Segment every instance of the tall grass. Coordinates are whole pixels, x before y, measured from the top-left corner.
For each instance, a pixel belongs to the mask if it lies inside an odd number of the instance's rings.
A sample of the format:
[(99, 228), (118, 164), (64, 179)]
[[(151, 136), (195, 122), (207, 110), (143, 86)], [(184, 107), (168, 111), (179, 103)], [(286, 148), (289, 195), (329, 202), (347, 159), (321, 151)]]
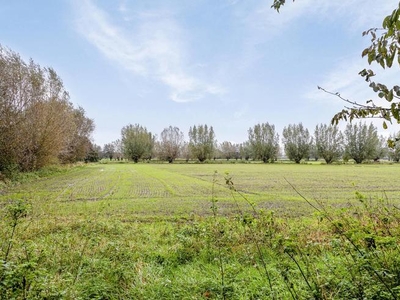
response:
[[(397, 299), (400, 294), (400, 208), (383, 193), (381, 197), (368, 197), (364, 192), (354, 191), (352, 201), (342, 202), (340, 206), (306, 198), (302, 193), (302, 188), (295, 185), (288, 179), (287, 186), (297, 194), (300, 200), (311, 207), (313, 214), (305, 217), (276, 214), (273, 210), (260, 208), (234, 180), (230, 174), (212, 173), (207, 208), (211, 214), (180, 214), (151, 217), (151, 211), (143, 218), (136, 217), (131, 210), (120, 210), (112, 196), (100, 198), (96, 194), (77, 208), (79, 193), (72, 189), (50, 185), (51, 181), (39, 183), (56, 190), (57, 200), (45, 194), (39, 184), (27, 194), (5, 194), (0, 206), (0, 299)], [(85, 170), (71, 181), (66, 181), (66, 187), (74, 182), (79, 189), (84, 186), (83, 179), (89, 175)], [(92, 175), (108, 173), (116, 175), (110, 186), (127, 179), (121, 174), (105, 169), (103, 173), (98, 170)], [(230, 194), (232, 213), (228, 214), (224, 205), (226, 193)], [(109, 191), (91, 189), (93, 193), (108, 195)], [(59, 177), (60, 182), (68, 176), (66, 172)], [(137, 200), (131, 199), (130, 206), (135, 207)], [(168, 185), (174, 190), (175, 181)], [(154, 205), (150, 203), (147, 209), (154, 209)], [(172, 199), (167, 197), (163, 199), (168, 203)]]

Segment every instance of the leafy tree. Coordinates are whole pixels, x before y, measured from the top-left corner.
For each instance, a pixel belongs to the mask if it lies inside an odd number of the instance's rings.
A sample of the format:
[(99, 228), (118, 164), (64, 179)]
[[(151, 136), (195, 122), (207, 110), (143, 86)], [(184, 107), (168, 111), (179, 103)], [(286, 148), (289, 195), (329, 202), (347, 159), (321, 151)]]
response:
[(247, 141), (245, 142), (240, 144), (239, 147), (239, 151), (241, 159), (245, 159), (247, 161), (251, 158), (253, 154), (252, 153), (252, 148), (249, 141)]
[(268, 123), (263, 123), (261, 124), (256, 124), (253, 128), (249, 128), (248, 133), (248, 140), (252, 150), (255, 159), (261, 159), (264, 163), (268, 162), (272, 162), (276, 160), (279, 153), (279, 135), (275, 131), (275, 126)]
[(151, 157), (154, 144), (154, 137), (151, 132), (147, 131), (147, 129), (137, 124), (133, 125), (131, 124), (122, 128), (121, 133), (121, 143), (123, 148), (123, 152), (125, 156), (132, 160), (136, 163), (141, 159)]
[(191, 153), (193, 157), (197, 158), (201, 162), (202, 162), (213, 157), (214, 152), (216, 143), (215, 135), (212, 125), (210, 128), (206, 125), (200, 125), (196, 126), (190, 127), (189, 134), (189, 148)]
[[(82, 149), (81, 144), (85, 145), (87, 150), (94, 127), (94, 122), (86, 117), (82, 108), (75, 109), (70, 101), (69, 94), (65, 89), (62, 80), (52, 68), (43, 68), (31, 60), (27, 63), (16, 53), (0, 46), (0, 159), (0, 172), (6, 173), (13, 170), (20, 171), (34, 170), (59, 161), (69, 154), (73, 150)], [(87, 152), (83, 152), (79, 157), (83, 160)], [(81, 130), (86, 124), (85, 131)]]
[(303, 159), (309, 156), (310, 149), (312, 142), (311, 136), (310, 135), (308, 129), (303, 127), (302, 123), (296, 125), (296, 124), (287, 126), (283, 130), (283, 137), (284, 149), (286, 154), (289, 159), (298, 163)]
[[(388, 87), (384, 84), (371, 80), (376, 75), (372, 69), (362, 69), (359, 73), (366, 81), (371, 89), (377, 93), (378, 97), (387, 101), (387, 105), (379, 105), (372, 99), (368, 100), (366, 104), (362, 104), (341, 98), (352, 106), (345, 109), (335, 115), (332, 121), (337, 122), (342, 119), (347, 120), (351, 120), (357, 118), (378, 117), (384, 119), (383, 124), (383, 128), (387, 128), (387, 122), (392, 123), (392, 120), (400, 124), (400, 87), (396, 85), (392, 87)], [(382, 28), (372, 28), (362, 33), (364, 36), (371, 35), (371, 45), (362, 51), (362, 56), (367, 58), (370, 65), (374, 62), (381, 66), (383, 69), (392, 67), (394, 63), (400, 65), (400, 45), (399, 41), (400, 33), (400, 1), (398, 7), (389, 15), (385, 17), (382, 23)], [(390, 145), (393, 146), (393, 141), (390, 141)]]
[(101, 149), (101, 147), (92, 143), (90, 143), (89, 148), (87, 152), (86, 156), (84, 160), (86, 162), (98, 162), (99, 160)]
[[(388, 155), (390, 159), (396, 162), (399, 162), (400, 160), (400, 143), (398, 142), (397, 141), (394, 145), (394, 147), (388, 149)], [(390, 136), (390, 140), (400, 140), (400, 132), (397, 133)]]
[(72, 136), (59, 158), (64, 162), (70, 162), (83, 161), (87, 156), (89, 151), (92, 151), (92, 144), (90, 140), (90, 136), (94, 129), (94, 121), (86, 116), (85, 110), (81, 107), (72, 110), (73, 119), (73, 123)]
[(171, 164), (179, 155), (184, 142), (184, 135), (182, 131), (177, 127), (168, 126), (170, 127), (164, 129), (161, 134), (160, 138), (158, 155), (161, 160), (166, 160)]
[(379, 136), (379, 139), (377, 147), (377, 153), (375, 158), (373, 159), (376, 161), (380, 160), (378, 159), (388, 158), (389, 154), (389, 149), (387, 139), (383, 135)]
[(331, 164), (334, 161), (338, 160), (342, 156), (343, 152), (343, 135), (337, 126), (331, 125), (321, 124), (316, 126), (314, 135), (315, 137), (315, 143), (316, 149), (319, 155), (324, 159), (327, 164)]
[(234, 151), (235, 149), (234, 156), (235, 160), (237, 160), (241, 158), (240, 149), (240, 145), (242, 144), (236, 143), (234, 144), (233, 145)]
[[(336, 124), (341, 120), (350, 120), (362, 118), (378, 117), (383, 119), (383, 129), (387, 128), (387, 122), (392, 123), (400, 123), (400, 86), (396, 85), (389, 87), (382, 83), (373, 81), (372, 78), (376, 75), (374, 71), (370, 69), (362, 69), (359, 73), (366, 81), (370, 88), (377, 94), (378, 98), (386, 100), (388, 104), (384, 105), (377, 104), (375, 100), (369, 99), (363, 104), (344, 98), (338, 93), (331, 92), (319, 87), (322, 90), (338, 97), (350, 105), (333, 116), (332, 123)], [(371, 36), (371, 44), (362, 51), (362, 57), (366, 57), (369, 64), (375, 63), (384, 69), (390, 68), (396, 65), (400, 65), (400, 1), (391, 14), (385, 17), (382, 22), (382, 28), (372, 28), (363, 32), (363, 36)], [(278, 10), (285, 4), (286, 0), (273, 0), (272, 8)], [(395, 140), (389, 139), (389, 146), (394, 147)]]
[(348, 124), (344, 133), (345, 141), (345, 153), (346, 157), (353, 159), (357, 164), (359, 164), (368, 159), (373, 159), (377, 157), (377, 152), (379, 144), (379, 140), (377, 132), (377, 128), (372, 124), (368, 125), (365, 123), (358, 122), (360, 123)]
[(313, 158), (316, 161), (318, 161), (320, 157), (320, 153), (319, 155), (318, 150), (316, 144), (314, 140), (312, 140), (312, 143), (310, 147), (309, 158), (309, 159)]
[(108, 143), (104, 145), (103, 150), (104, 155), (111, 160), (113, 159), (116, 151), (115, 148), (115, 144), (113, 143)]
[(24, 121), (20, 127), (19, 139), (21, 143), (19, 146), (19, 155), (18, 160), (21, 171), (27, 171), (36, 170), (50, 164), (57, 163), (60, 156), (68, 147), (70, 139), (72, 139), (75, 127), (72, 109), (69, 102), (62, 99), (45, 99), (31, 104), (26, 109), (24, 113)]
[(232, 144), (231, 142), (225, 141), (220, 144), (220, 148), (221, 156), (227, 160), (232, 159), (230, 158), (235, 158), (238, 156), (236, 155), (238, 151), (237, 150), (236, 145)]

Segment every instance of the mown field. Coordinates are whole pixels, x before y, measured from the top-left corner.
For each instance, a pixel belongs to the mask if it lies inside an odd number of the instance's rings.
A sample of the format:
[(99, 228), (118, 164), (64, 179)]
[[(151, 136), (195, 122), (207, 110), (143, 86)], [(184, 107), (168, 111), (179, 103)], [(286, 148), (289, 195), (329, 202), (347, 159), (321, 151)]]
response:
[(394, 299), (400, 296), (399, 213), (400, 202), (399, 165), (379, 164), (364, 165), (274, 164), (153, 164), (108, 163), (77, 167), (67, 172), (4, 189), (0, 193), (1, 215), (1, 242), (0, 299), (288, 299)]

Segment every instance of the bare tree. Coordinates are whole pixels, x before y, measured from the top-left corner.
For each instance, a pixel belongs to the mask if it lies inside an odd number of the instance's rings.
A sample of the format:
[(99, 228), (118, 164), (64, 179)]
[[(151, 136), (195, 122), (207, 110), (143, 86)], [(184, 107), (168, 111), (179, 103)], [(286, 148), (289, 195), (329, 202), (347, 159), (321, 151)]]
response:
[(182, 131), (177, 127), (168, 126), (170, 127), (164, 129), (161, 134), (160, 138), (159, 145), (158, 155), (160, 159), (168, 161), (171, 164), (179, 155), (184, 142), (184, 135)]
[(231, 143), (232, 142), (225, 141), (221, 143), (219, 149), (223, 158), (227, 159), (225, 160), (229, 160), (232, 158), (237, 158), (237, 150), (236, 145)]

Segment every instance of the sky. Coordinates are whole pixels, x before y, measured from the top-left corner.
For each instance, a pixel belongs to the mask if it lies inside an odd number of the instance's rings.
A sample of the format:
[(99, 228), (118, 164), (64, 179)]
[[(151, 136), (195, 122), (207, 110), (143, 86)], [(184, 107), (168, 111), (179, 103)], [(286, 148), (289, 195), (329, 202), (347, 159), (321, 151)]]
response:
[[(249, 128), (259, 123), (273, 124), (280, 135), (285, 126), (302, 122), (312, 133), (317, 124), (330, 122), (332, 116), (343, 108), (344, 102), (316, 88), (319, 86), (361, 103), (375, 96), (358, 72), (365, 68), (373, 68), (381, 82), (395, 84), (400, 74), (397, 68), (385, 71), (361, 58), (361, 51), (370, 44), (370, 37), (362, 37), (362, 32), (372, 27), (381, 27), (383, 18), (398, 6), (398, 0), (349, 0), (343, 1), (321, 0), (303, 0), (289, 1), (278, 13), (270, 8), (273, 0), (135, 0), (11, 0), (0, 0), (0, 44), (17, 52), (26, 60), (31, 58), (43, 67), (52, 67), (59, 74), (75, 106), (83, 106), (88, 117), (94, 119), (96, 128), (92, 139), (100, 146), (120, 138), (121, 129), (128, 124), (140, 124), (159, 136), (163, 129), (170, 126), (178, 126), (188, 140), (188, 129), (194, 125), (206, 124), (213, 127), (218, 141), (243, 142), (247, 140)], [(386, 134), (400, 129), (392, 126)], [(383, 132), (381, 122), (377, 122), (378, 130)]]

